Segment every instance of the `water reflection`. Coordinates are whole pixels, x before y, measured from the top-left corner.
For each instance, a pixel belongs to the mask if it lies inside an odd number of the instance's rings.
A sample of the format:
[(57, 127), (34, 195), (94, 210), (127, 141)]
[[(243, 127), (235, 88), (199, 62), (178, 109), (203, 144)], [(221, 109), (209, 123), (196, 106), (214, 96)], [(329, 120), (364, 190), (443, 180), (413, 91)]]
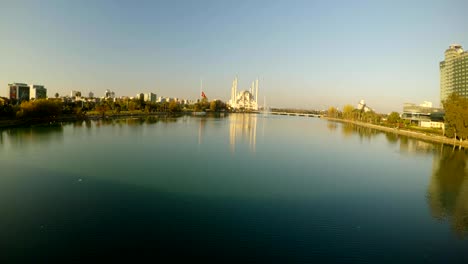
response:
[(49, 126), (43, 126), (24, 128), (13, 128), (0, 131), (2, 146), (6, 146), (4, 143), (8, 142), (12, 147), (19, 148), (23, 148), (28, 146), (37, 144), (46, 145), (51, 142), (59, 142), (63, 141), (63, 126), (60, 124), (56, 124)]
[(413, 139), (411, 139), (405, 136), (398, 136), (398, 137), (400, 144), (400, 153), (405, 154), (428, 154), (435, 153), (439, 152), (442, 147), (443, 147), (441, 144), (437, 144), (429, 142)]
[(434, 164), (431, 178), (428, 190), (427, 200), (433, 217), (440, 220), (449, 221), (454, 232), (460, 237), (464, 238), (468, 233), (468, 183), (467, 160), (468, 156), (466, 150), (455, 150), (450, 146), (443, 146), (438, 154), (434, 154)]
[(234, 114), (230, 116), (229, 139), (230, 147), (232, 152), (235, 152), (237, 142), (245, 142), (247, 139), (249, 147), (251, 151), (255, 152), (256, 148), (257, 119), (258, 118), (256, 114)]
[(334, 132), (337, 128), (338, 127), (337, 123), (333, 122), (328, 122), (327, 124), (327, 128), (332, 132)]
[(362, 142), (363, 139), (369, 140), (382, 132), (379, 131), (371, 128), (359, 126), (349, 123), (343, 123), (342, 126), (342, 133), (344, 137), (349, 137), (353, 135), (353, 134), (357, 134)]
[[(380, 131), (375, 129), (360, 126), (349, 123), (341, 123), (342, 128), (341, 131), (343, 136), (347, 138), (357, 134), (361, 140), (365, 139), (370, 140), (380, 135), (384, 135), (387, 142), (391, 145), (397, 145), (399, 142), (399, 149), (400, 153), (405, 154), (418, 154), (431, 153), (439, 151), (442, 145), (411, 138), (394, 133)], [(336, 130), (337, 124), (336, 122), (328, 122), (327, 127), (332, 132)]]
[(198, 131), (198, 145), (202, 145), (203, 133), (205, 129), (206, 123), (206, 119), (205, 117), (201, 117), (200, 119)]
[[(432, 216), (439, 220), (449, 222), (454, 233), (461, 238), (465, 238), (468, 234), (468, 151), (463, 149), (461, 150), (457, 149), (452, 146), (427, 142), (392, 133), (383, 132), (350, 124), (342, 124), (342, 132), (343, 136), (348, 137), (356, 133), (362, 138), (370, 138), (383, 133), (388, 143), (399, 146), (399, 151), (401, 154), (420, 155), (433, 155), (433, 166), (430, 181), (427, 192), (427, 200)], [(334, 131), (333, 126), (328, 125), (330, 131)]]

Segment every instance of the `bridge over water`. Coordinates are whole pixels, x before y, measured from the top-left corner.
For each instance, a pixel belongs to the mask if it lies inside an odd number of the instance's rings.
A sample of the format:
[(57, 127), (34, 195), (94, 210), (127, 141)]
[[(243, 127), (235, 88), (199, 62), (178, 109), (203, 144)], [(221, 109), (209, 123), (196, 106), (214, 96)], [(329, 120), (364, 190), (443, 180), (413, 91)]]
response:
[(302, 113), (288, 112), (278, 112), (272, 111), (274, 112), (270, 112), (270, 114), (275, 115), (279, 115), (296, 116), (313, 117), (321, 118), (323, 116), (319, 114)]

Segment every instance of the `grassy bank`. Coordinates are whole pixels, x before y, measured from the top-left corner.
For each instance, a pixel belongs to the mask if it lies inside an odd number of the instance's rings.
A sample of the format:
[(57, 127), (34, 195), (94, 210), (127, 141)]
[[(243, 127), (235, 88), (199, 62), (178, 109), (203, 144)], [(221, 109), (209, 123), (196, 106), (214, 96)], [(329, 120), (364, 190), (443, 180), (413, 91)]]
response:
[(336, 122), (349, 123), (359, 126), (370, 128), (382, 131), (396, 134), (406, 136), (413, 138), (431, 142), (440, 143), (456, 146), (460, 146), (465, 148), (468, 147), (468, 142), (466, 141), (462, 142), (440, 135), (433, 133), (427, 133), (416, 130), (416, 131), (413, 130), (393, 128), (389, 127), (356, 121), (343, 119), (323, 117), (323, 119)]

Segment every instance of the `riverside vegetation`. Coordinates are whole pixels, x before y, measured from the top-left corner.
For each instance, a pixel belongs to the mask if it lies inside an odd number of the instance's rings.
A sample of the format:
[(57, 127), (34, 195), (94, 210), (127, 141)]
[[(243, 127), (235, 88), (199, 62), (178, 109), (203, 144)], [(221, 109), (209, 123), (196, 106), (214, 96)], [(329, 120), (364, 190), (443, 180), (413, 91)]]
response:
[(153, 103), (142, 100), (134, 99), (115, 100), (111, 99), (104, 99), (99, 102), (62, 100), (56, 94), (56, 98), (42, 99), (24, 101), (19, 104), (16, 100), (0, 99), (0, 127), (45, 123), (66, 120), (80, 120), (90, 118), (101, 118), (131, 115), (144, 115), (157, 114), (172, 115), (187, 112), (209, 111), (214, 112), (220, 112), (227, 111), (226, 104), (219, 100), (215, 100), (209, 101), (205, 98), (194, 104), (183, 104), (174, 101), (170, 102)]
[(423, 128), (411, 123), (411, 121), (406, 119), (402, 119), (398, 112), (392, 112), (387, 115), (377, 113), (373, 111), (366, 112), (355, 108), (349, 104), (345, 105), (341, 111), (334, 107), (330, 107), (327, 112), (328, 119), (341, 120), (358, 124), (368, 124), (375, 125), (374, 127), (392, 128), (404, 131), (423, 133), (424, 135), (441, 136), (453, 139), (453, 142), (457, 140), (462, 144), (468, 137), (468, 99), (453, 93), (443, 103), (443, 107), (445, 112), (444, 121), (444, 129), (440, 128)]

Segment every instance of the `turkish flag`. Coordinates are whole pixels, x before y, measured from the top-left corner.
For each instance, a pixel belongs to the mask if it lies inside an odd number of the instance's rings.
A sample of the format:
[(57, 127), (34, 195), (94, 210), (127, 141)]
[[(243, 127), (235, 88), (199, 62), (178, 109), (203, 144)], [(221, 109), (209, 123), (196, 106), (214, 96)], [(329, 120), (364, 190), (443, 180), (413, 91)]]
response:
[(207, 98), (204, 92), (202, 91), (201, 95), (203, 98)]

